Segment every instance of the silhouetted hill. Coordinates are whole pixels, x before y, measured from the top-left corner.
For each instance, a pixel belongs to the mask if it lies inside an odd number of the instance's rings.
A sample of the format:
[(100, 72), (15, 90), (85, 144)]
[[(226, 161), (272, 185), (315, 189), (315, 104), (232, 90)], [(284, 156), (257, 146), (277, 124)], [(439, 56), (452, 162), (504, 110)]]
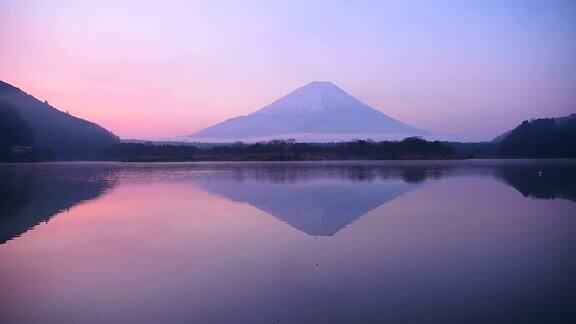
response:
[(561, 157), (576, 157), (576, 113), (568, 116), (559, 118), (544, 118), (525, 121), (520, 125), (511, 131), (494, 139), (500, 141), (499, 148), (499, 155), (506, 157), (519, 157), (538, 158)]
[(106, 147), (119, 141), (118, 137), (107, 130), (96, 124), (70, 115), (51, 106), (46, 102), (42, 102), (21, 90), (7, 83), (0, 81), (0, 100), (11, 103), (16, 108), (24, 120), (28, 122), (34, 134), (34, 146), (39, 150), (50, 149), (55, 157), (61, 159), (81, 159), (97, 157)]

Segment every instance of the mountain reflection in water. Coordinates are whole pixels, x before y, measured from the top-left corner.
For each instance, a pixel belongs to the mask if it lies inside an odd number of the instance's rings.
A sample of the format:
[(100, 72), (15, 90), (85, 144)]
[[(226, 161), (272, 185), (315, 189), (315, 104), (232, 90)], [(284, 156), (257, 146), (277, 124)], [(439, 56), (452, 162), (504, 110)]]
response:
[(312, 236), (331, 236), (368, 212), (418, 187), (428, 180), (461, 176), (492, 176), (513, 187), (526, 197), (537, 199), (563, 199), (576, 202), (576, 162), (569, 160), (554, 160), (532, 161), (510, 161), (371, 162), (243, 163), (171, 163), (148, 164), (142, 163), (81, 163), (0, 165), (0, 244), (20, 235), (41, 222), (46, 222), (52, 217), (65, 210), (97, 198), (112, 188), (125, 182), (182, 181), (233, 201), (251, 205)]

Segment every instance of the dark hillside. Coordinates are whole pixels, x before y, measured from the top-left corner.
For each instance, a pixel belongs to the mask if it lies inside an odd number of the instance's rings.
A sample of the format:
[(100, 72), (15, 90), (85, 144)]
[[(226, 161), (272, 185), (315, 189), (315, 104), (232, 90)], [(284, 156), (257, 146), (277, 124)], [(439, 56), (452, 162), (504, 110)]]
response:
[(43, 102), (15, 87), (7, 83), (0, 81), (0, 100), (9, 103), (16, 108), (21, 116), (30, 126), (34, 134), (35, 145), (36, 149), (41, 150), (50, 149), (55, 158), (68, 160), (73, 159), (88, 159), (97, 157), (108, 146), (119, 141), (118, 137), (107, 130), (96, 124), (70, 115), (51, 106), (47, 102)]
[(576, 113), (568, 116), (559, 118), (544, 118), (525, 121), (520, 125), (511, 131), (501, 141), (499, 145), (499, 154), (503, 157), (547, 158), (572, 158), (576, 157)]

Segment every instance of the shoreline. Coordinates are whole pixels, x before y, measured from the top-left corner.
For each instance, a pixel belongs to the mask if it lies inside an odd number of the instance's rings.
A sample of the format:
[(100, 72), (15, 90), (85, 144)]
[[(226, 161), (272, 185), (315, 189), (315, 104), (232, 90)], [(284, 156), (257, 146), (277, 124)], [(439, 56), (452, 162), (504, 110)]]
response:
[(164, 163), (177, 164), (206, 164), (211, 163), (234, 164), (269, 163), (275, 164), (286, 163), (357, 163), (400, 162), (450, 162), (473, 161), (576, 161), (576, 158), (553, 157), (541, 158), (529, 158), (525, 157), (511, 158), (464, 158), (442, 159), (364, 159), (316, 160), (152, 160), (126, 160), (122, 161), (118, 160), (68, 160), (46, 161), (10, 162), (0, 161), (0, 165), (31, 164), (29, 165), (44, 164), (122, 164), (139, 163), (160, 164)]

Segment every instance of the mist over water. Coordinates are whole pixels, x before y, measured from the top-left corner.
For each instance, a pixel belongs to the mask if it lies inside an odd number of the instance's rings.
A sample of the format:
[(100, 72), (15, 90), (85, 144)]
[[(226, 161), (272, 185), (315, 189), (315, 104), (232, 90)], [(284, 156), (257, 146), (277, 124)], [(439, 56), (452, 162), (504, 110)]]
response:
[(105, 322), (179, 323), (184, 322), (383, 322), (554, 322), (576, 320), (573, 308), (576, 266), (576, 162), (571, 160), (511, 161), (485, 161), (214, 163), (72, 163), (0, 165), (0, 322)]

